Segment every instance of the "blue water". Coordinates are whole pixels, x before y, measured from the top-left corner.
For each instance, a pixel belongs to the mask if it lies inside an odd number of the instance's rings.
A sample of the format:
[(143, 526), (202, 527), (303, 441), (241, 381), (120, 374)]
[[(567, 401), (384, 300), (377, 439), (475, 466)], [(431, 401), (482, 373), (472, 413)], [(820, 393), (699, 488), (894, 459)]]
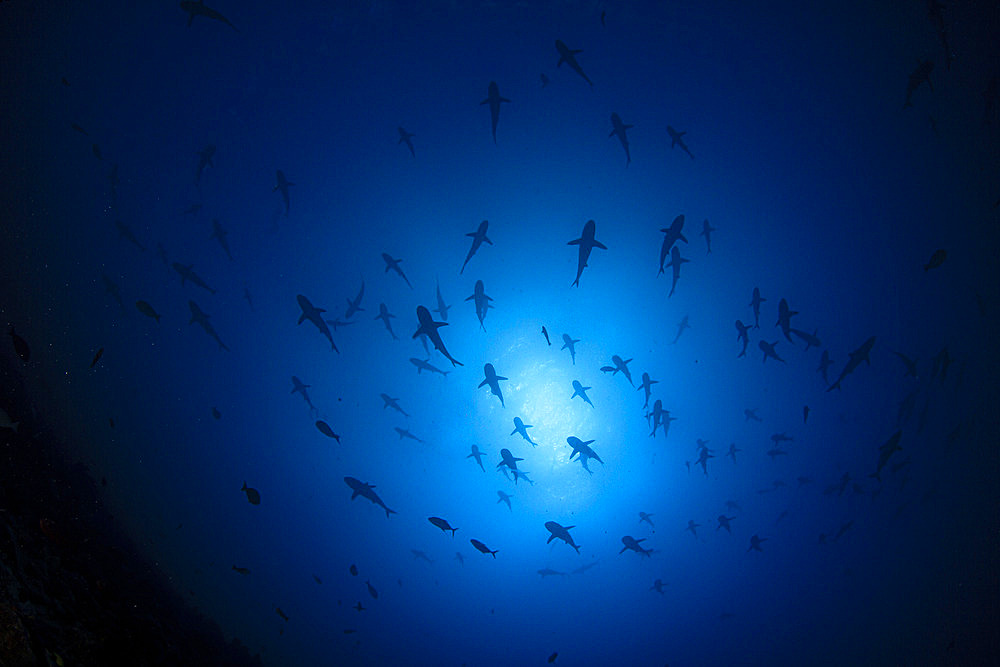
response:
[[(970, 664), (998, 654), (998, 322), (1000, 214), (998, 10), (991, 2), (947, 3), (942, 10), (948, 52), (925, 3), (445, 3), (344, 2), (324, 3), (209, 2), (234, 25), (198, 16), (189, 28), (177, 3), (35, 3), (13, 0), (3, 4), (3, 316), (33, 348), (23, 372), (39, 416), (87, 464), (117, 518), (188, 600), (273, 665), (336, 664), (512, 665), (554, 664)], [(417, 305), (437, 309), (437, 286), (451, 309), (440, 337), (461, 368), (414, 339)], [(602, 373), (614, 354), (628, 360), (633, 382), (650, 373), (653, 397), (677, 420), (651, 438), (642, 396), (621, 373)], [(338, 354), (311, 322), (299, 324), (298, 293), (339, 319), (364, 282), (363, 310), (332, 334)], [(658, 276), (662, 229), (684, 214), (683, 268), (671, 297), (671, 267)], [(590, 219), (599, 241), (576, 287), (577, 239)], [(742, 359), (733, 321), (753, 324), (752, 288), (766, 298)], [(795, 311), (791, 326), (821, 339), (817, 348), (775, 326), (781, 298)], [(373, 485), (393, 516), (349, 489), (345, 475)], [(569, 435), (588, 440), (601, 461), (570, 461)], [(533, 484), (498, 471), (501, 448), (509, 448)], [(904, 105), (908, 80), (922, 59), (935, 62), (929, 77)], [(470, 296), (478, 279), (493, 300), (481, 328)], [(504, 98), (493, 142), (486, 96), (491, 80)], [(207, 314), (226, 351), (191, 320), (190, 300)], [(486, 362), (500, 374), (505, 407), (481, 383)], [(548, 535), (547, 520), (569, 526), (580, 553)], [(870, 336), (870, 359), (827, 390)], [(592, 85), (558, 58), (556, 39), (569, 46)], [(216, 293), (181, 280), (171, 263), (189, 265)], [(460, 269), (482, 220), (491, 239)], [(880, 449), (899, 430), (899, 445), (875, 480)], [(627, 125), (631, 164), (612, 128), (612, 112)], [(385, 267), (382, 252), (399, 259), (412, 288)], [(671, 144), (666, 125), (682, 130), (693, 158)], [(288, 210), (274, 186), (280, 169), (291, 182)], [(212, 233), (214, 218), (227, 230), (231, 261)], [(292, 375), (307, 383), (315, 412), (292, 389)], [(425, 359), (448, 374), (418, 373), (409, 358)], [(763, 361), (760, 341), (771, 342), (785, 362)], [(510, 432), (521, 416), (537, 448)], [(459, 528), (453, 538), (427, 521), (434, 515)], [(593, 407), (572, 396), (574, 379), (586, 385)], [(398, 341), (375, 319), (385, 303)], [(653, 553), (619, 552), (629, 535)], [(561, 345), (564, 332), (577, 340), (575, 365)], [(195, 184), (200, 150), (217, 148)], [(408, 417), (383, 406), (381, 392), (397, 399)], [(917, 361), (917, 377), (908, 376), (897, 351)], [(698, 438), (711, 450), (704, 472), (698, 464)], [(136, 309), (141, 299), (162, 315), (158, 323)], [(827, 383), (817, 369), (824, 350), (832, 360)], [(413, 134), (414, 156), (399, 140), (398, 126)], [(473, 444), (484, 452), (484, 472), (468, 455)], [(339, 443), (316, 430), (316, 419), (329, 423)], [(770, 457), (775, 433), (793, 438)], [(243, 482), (260, 493), (260, 505), (249, 504)], [(144, 250), (118, 234), (122, 221)], [(702, 221), (714, 226), (708, 254)], [(101, 274), (121, 290), (120, 306)], [(925, 270), (938, 248), (946, 259)]]

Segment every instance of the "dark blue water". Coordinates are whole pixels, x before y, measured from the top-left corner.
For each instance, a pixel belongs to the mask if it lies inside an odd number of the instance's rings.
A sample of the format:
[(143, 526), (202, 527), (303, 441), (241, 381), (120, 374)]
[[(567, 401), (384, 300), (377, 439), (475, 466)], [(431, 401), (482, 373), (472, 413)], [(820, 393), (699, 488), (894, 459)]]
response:
[[(970, 664), (996, 657), (998, 608), (998, 325), (1000, 213), (998, 10), (991, 2), (947, 3), (937, 16), (925, 3), (445, 3), (209, 3), (233, 25), (199, 15), (189, 27), (177, 3), (39, 3), (3, 2), (3, 316), (33, 348), (23, 372), (38, 414), (90, 469), (120, 521), (189, 600), (271, 664), (876, 664)], [(451, 308), (440, 338), (460, 367), (415, 339), (417, 306), (437, 309), (436, 289)], [(327, 339), (301, 315), (297, 294), (340, 320), (363, 284), (362, 309)], [(658, 276), (663, 229), (683, 213), (682, 269), (671, 297), (672, 266)], [(598, 242), (576, 287), (579, 237), (590, 219)], [(753, 323), (752, 289), (765, 298), (744, 358), (733, 322)], [(347, 487), (346, 476), (371, 484), (393, 516)], [(593, 441), (589, 472), (571, 455), (570, 436)], [(675, 418), (666, 435), (645, 417), (656, 400)], [(478, 279), (492, 300), (481, 327), (471, 297)], [(496, 367), (505, 406), (481, 384), (486, 362)], [(494, 143), (487, 94), (492, 80), (502, 96)], [(546, 531), (548, 520), (569, 527), (579, 553)], [(531, 482), (497, 468), (507, 447)], [(191, 318), (191, 301), (206, 314), (224, 349)], [(556, 39), (571, 48), (585, 77), (559, 61)], [(788, 337), (776, 323), (782, 298), (794, 312)], [(610, 120), (613, 112), (626, 124), (630, 163)], [(182, 280), (173, 263), (192, 268), (212, 291)], [(489, 238), (460, 270), (482, 220)], [(385, 267), (382, 252), (399, 259), (409, 284)], [(292, 184), (287, 206), (275, 188), (279, 169)], [(292, 375), (306, 383), (314, 410), (293, 390)], [(534, 446), (512, 431), (515, 416), (527, 423)], [(617, 354), (632, 374), (602, 372)], [(666, 126), (677, 128), (692, 156), (672, 144)], [(759, 342), (775, 343), (782, 362), (764, 358)], [(231, 260), (213, 233), (213, 219), (225, 229)], [(574, 379), (586, 387), (592, 406), (572, 397)], [(645, 408), (641, 374), (658, 381)], [(575, 363), (561, 346), (564, 333), (577, 340)], [(459, 528), (453, 536), (428, 522), (433, 515)], [(651, 553), (621, 552), (626, 535)], [(418, 374), (411, 357), (447, 372)], [(929, 59), (931, 85), (918, 79), (918, 64)], [(158, 323), (135, 307), (141, 299), (161, 315)], [(826, 381), (818, 370), (824, 351), (832, 361)], [(250, 505), (243, 483), (259, 491), (260, 505)], [(376, 315), (386, 305), (395, 339)], [(340, 441), (322, 435), (315, 421), (326, 421)], [(216, 147), (199, 177), (199, 152)], [(382, 406), (385, 392), (410, 416)], [(396, 128), (414, 134), (412, 156)], [(473, 444), (483, 452), (483, 471), (469, 455)]]

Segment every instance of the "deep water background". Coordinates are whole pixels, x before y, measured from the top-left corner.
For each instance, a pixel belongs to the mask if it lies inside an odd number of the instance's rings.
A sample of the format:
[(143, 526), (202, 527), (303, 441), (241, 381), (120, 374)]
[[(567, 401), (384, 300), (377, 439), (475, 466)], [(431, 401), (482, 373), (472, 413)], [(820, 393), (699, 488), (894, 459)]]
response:
[[(200, 17), (189, 27), (176, 3), (11, 2), (0, 4), (3, 51), (3, 316), (33, 348), (23, 371), (40, 419), (90, 469), (119, 520), (192, 603), (272, 664), (540, 664), (557, 651), (556, 664), (968, 664), (996, 654), (998, 609), (998, 262), (1000, 173), (996, 2), (949, 3), (942, 9), (954, 62), (949, 65), (925, 3), (419, 3), (209, 3), (239, 29)], [(440, 334), (461, 368), (434, 352), (428, 361), (449, 375), (417, 374), (416, 306), (436, 307), (436, 284), (452, 309)], [(640, 392), (601, 369), (617, 354), (658, 381), (652, 392), (678, 421), (651, 439)], [(338, 318), (364, 281), (363, 311), (334, 333), (339, 355), (308, 321), (297, 327), (299, 293)], [(670, 298), (670, 271), (657, 277), (662, 227), (686, 215), (682, 277)], [(828, 349), (833, 382), (854, 350), (873, 335), (872, 356), (830, 393), (816, 368)], [(792, 326), (820, 336), (822, 348), (787, 342), (774, 324), (782, 297), (798, 312)], [(595, 249), (577, 288), (575, 239), (590, 218), (607, 250)], [(766, 299), (745, 359), (732, 322), (753, 322), (749, 301), (755, 285)], [(921, 84), (904, 110), (908, 77), (922, 58), (934, 60), (933, 91)], [(187, 284), (156, 255), (159, 242), (171, 263), (191, 264), (217, 294)], [(310, 384), (311, 400), (341, 441), (324, 438), (290, 378)], [(395, 516), (350, 493), (345, 475), (371, 482)], [(568, 462), (570, 435), (590, 440), (604, 464)], [(506, 446), (535, 484), (510, 480), (495, 469)], [(189, 299), (207, 312), (228, 353), (190, 321)], [(469, 297), (480, 278), (493, 301), (481, 330)], [(504, 96), (494, 145), (485, 98), (491, 80)], [(631, 165), (610, 133), (612, 111), (629, 124)], [(573, 48), (593, 87), (557, 59), (556, 38)], [(547, 536), (546, 520), (570, 525), (581, 554)], [(488, 219), (490, 239), (458, 274), (479, 221)], [(879, 449), (899, 428), (901, 448), (875, 481)], [(501, 375), (506, 408), (480, 384), (487, 362)], [(645, 538), (651, 557), (619, 552), (623, 535)], [(278, 168), (293, 182), (288, 215), (274, 185)], [(413, 288), (383, 268), (382, 252), (400, 259)], [(682, 130), (695, 159), (670, 146), (667, 124)], [(218, 150), (196, 187), (197, 153), (209, 144)], [(774, 342), (787, 363), (761, 362), (759, 340)], [(211, 237), (213, 217), (227, 229), (232, 261)], [(395, 341), (375, 317), (382, 301), (394, 315)], [(713, 450), (705, 474), (694, 464), (698, 438)], [(571, 398), (573, 379), (589, 387), (594, 408)], [(766, 454), (778, 432), (794, 438), (774, 461)], [(919, 378), (908, 377), (896, 351), (918, 359)], [(563, 332), (578, 340), (575, 366), (560, 345)], [(509, 432), (522, 416), (537, 447)], [(415, 157), (397, 140), (399, 125), (414, 134)], [(944, 376), (931, 361), (945, 349), (954, 362)], [(441, 516), (459, 529), (454, 538), (426, 521)], [(144, 251), (119, 236), (116, 219), (132, 229)], [(704, 218), (714, 226), (711, 255), (699, 234)], [(382, 392), (398, 399), (409, 418), (382, 406)], [(163, 316), (158, 324), (135, 309), (144, 299)], [(938, 247), (948, 252), (940, 268), (922, 269)], [(485, 453), (485, 473), (467, 456), (474, 443)], [(499, 551), (494, 559), (471, 548), (472, 537)], [(244, 481), (261, 492), (257, 507), (239, 490)], [(123, 307), (105, 289), (103, 273), (121, 289)], [(732, 534), (716, 529), (718, 514), (734, 516)], [(766, 538), (761, 553), (747, 551), (753, 534)], [(425, 442), (399, 438), (393, 427), (407, 428)], [(684, 315), (692, 326), (672, 345)]]

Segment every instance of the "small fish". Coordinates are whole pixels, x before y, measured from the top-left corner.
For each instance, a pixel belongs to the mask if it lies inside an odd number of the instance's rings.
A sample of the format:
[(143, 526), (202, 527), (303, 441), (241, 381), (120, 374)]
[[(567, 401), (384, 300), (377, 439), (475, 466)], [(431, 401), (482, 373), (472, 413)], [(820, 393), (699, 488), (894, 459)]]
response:
[(373, 599), (378, 599), (378, 593), (376, 589), (370, 584), (370, 581), (366, 580), (366, 585), (369, 593)]
[(217, 407), (213, 406), (211, 411), (212, 415), (216, 420), (220, 420), (222, 415), (221, 414)]
[(355, 605), (352, 607), (359, 612), (365, 610), (365, 606), (364, 608), (360, 601)]
[(238, 567), (234, 565), (233, 564), (232, 569), (232, 570), (242, 575), (247, 575), (251, 572), (248, 568), (242, 567)]
[(316, 582), (316, 583), (321, 585), (323, 583), (321, 578), (318, 576), (314, 574), (313, 573), (312, 577)]
[(246, 485), (246, 482), (244, 482), (241, 491), (245, 491), (248, 501), (253, 505), (259, 505), (261, 500), (259, 492), (255, 489)]
[(280, 607), (276, 607), (275, 609), (277, 614), (286, 622), (288, 622), (289, 621), (289, 617), (282, 611)]
[(440, 529), (444, 532), (451, 531), (454, 537), (457, 528), (451, 527), (448, 521), (444, 519), (437, 517), (429, 517), (428, 520), (429, 522)]
[(925, 272), (941, 266), (947, 257), (947, 252), (943, 249), (937, 249), (932, 255), (928, 263), (923, 266)]
[(86, 136), (89, 136), (89, 134), (83, 127), (76, 123), (72, 123), (70, 128)]
[[(550, 664), (554, 664), (558, 656), (558, 652), (554, 652), (548, 657), (547, 662)], [(604, 12), (602, 12), (602, 23), (603, 25), (603, 20)]]
[(479, 551), (484, 554), (488, 554), (492, 555), (494, 559), (496, 558), (495, 554), (499, 551), (497, 550), (490, 550), (489, 547), (480, 541), (475, 539), (470, 539), (470, 543)]
[(541, 331), (541, 332), (545, 339), (547, 343), (547, 345), (551, 346), (551, 342), (550, 341), (548, 332), (545, 326), (543, 324)]
[(316, 428), (324, 435), (330, 438), (335, 439), (339, 444), (340, 440), (340, 436), (334, 432), (330, 426), (326, 422), (318, 419), (315, 423)]
[(157, 313), (149, 303), (140, 299), (135, 304), (138, 310), (143, 314), (159, 322), (161, 315)]
[(30, 360), (30, 348), (27, 342), (15, 332), (13, 325), (10, 325), (9, 334), (12, 340), (15, 351), (17, 355), (22, 361), (26, 362)]
[(95, 157), (99, 160), (103, 160), (102, 152), (98, 144), (94, 143), (92, 146), (92, 152)]
[(351, 564), (349, 568), (349, 571), (352, 576), (357, 576), (358, 574), (358, 569), (356, 565), (355, 564)]

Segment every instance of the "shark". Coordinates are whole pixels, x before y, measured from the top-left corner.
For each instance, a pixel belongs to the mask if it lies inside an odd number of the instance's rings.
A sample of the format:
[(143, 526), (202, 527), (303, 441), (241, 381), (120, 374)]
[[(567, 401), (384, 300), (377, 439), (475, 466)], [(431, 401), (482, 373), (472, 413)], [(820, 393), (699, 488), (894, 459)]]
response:
[(465, 299), (465, 301), (473, 301), (475, 308), (477, 317), (481, 325), (481, 329), (485, 332), (484, 319), (489, 309), (494, 308), (490, 303), (493, 299), (485, 293), (484, 285), (482, 280), (477, 280), (474, 287), (474, 293)]
[(416, 358), (410, 358), (410, 362), (417, 368), (418, 375), (425, 370), (431, 373), (437, 373), (445, 376), (451, 371), (444, 371), (432, 365), (427, 361)]
[(233, 258), (226, 239), (228, 233), (216, 217), (212, 220), (213, 230), (210, 239), (216, 239), (225, 252), (231, 262)]
[(318, 412), (312, 402), (307, 390), (312, 386), (305, 384), (296, 376), (292, 376), (293, 388), (291, 391), (292, 394), (299, 393), (302, 395), (310, 410), (310, 414), (315, 414)]
[(474, 458), (476, 462), (485, 473), (485, 469), (482, 462), (482, 457), (485, 455), (484, 452), (480, 451), (477, 445), (473, 444), (471, 447), (471, 453), (465, 457), (468, 458)]
[(621, 119), (617, 113), (612, 113), (610, 118), (613, 128), (608, 138), (616, 136), (618, 137), (627, 156), (626, 168), (630, 164), (631, 160), (630, 155), (629, 144), (627, 136), (627, 130), (633, 128), (633, 125), (623, 123)]
[(415, 150), (412, 141), (412, 139), (415, 135), (406, 131), (403, 127), (398, 127), (399, 139), (396, 144), (405, 143), (411, 153), (412, 156), (415, 157)]
[(613, 375), (621, 371), (629, 382), (631, 386), (634, 386), (630, 372), (627, 366), (633, 359), (624, 360), (618, 355), (612, 355), (612, 362), (614, 365)]
[(679, 281), (681, 265), (684, 263), (688, 263), (690, 260), (681, 257), (678, 246), (674, 246), (671, 250), (671, 261), (665, 266), (672, 267), (672, 285), (668, 297), (672, 296), (675, 291), (677, 282)]
[(339, 351), (334, 342), (328, 325), (322, 316), (326, 309), (316, 308), (303, 294), (298, 294), (296, 298), (302, 312), (296, 324), (300, 324), (304, 321), (308, 320), (314, 324), (319, 330), (329, 341), (333, 350), (339, 354)]
[(193, 300), (189, 300), (189, 306), (191, 313), (190, 325), (196, 323), (204, 329), (206, 333), (214, 339), (219, 345), (221, 349), (228, 351), (230, 350), (221, 340), (214, 328), (209, 321), (210, 316), (201, 310)]
[(285, 205), (285, 213), (287, 218), (290, 207), (289, 187), (294, 186), (295, 184), (287, 180), (282, 170), (278, 169), (276, 172), (276, 184), (272, 190), (272, 192), (280, 191)]
[(196, 152), (199, 158), (196, 170), (195, 181), (196, 186), (200, 185), (200, 180), (203, 172), (206, 167), (214, 167), (213, 158), (216, 152), (216, 146), (212, 145), (208, 145), (203, 150)]
[(651, 379), (647, 371), (642, 374), (642, 383), (637, 387), (637, 391), (644, 390), (645, 394), (645, 399), (643, 409), (647, 409), (649, 399), (651, 396), (651, 389), (652, 385), (658, 383), (659, 381)]
[(588, 259), (594, 247), (607, 250), (607, 247), (595, 239), (595, 233), (596, 223), (592, 220), (588, 220), (585, 224), (580, 238), (568, 242), (567, 245), (575, 245), (579, 246), (578, 262), (578, 268), (576, 278), (571, 286), (579, 286), (579, 281), (583, 271), (588, 265)]
[(361, 306), (361, 302), (365, 292), (365, 284), (363, 279), (357, 296), (353, 299), (347, 299), (348, 305), (344, 317), (345, 320), (349, 320), (352, 316), (358, 312), (362, 312), (365, 310)]
[(397, 411), (405, 417), (411, 416), (401, 408), (398, 403), (399, 398), (394, 398), (384, 393), (381, 393), (380, 396), (384, 402), (383, 409), (390, 407)]
[(173, 262), (172, 266), (177, 273), (181, 276), (183, 286), (187, 281), (208, 291), (214, 295), (216, 290), (207, 285), (204, 280), (193, 271), (193, 264), (183, 265), (178, 262)]
[(569, 335), (564, 333), (562, 336), (564, 343), (560, 350), (567, 349), (570, 351), (572, 362), (575, 366), (575, 344), (581, 341), (578, 339), (572, 339)]
[(644, 549), (640, 543), (646, 540), (643, 538), (636, 540), (633, 536), (626, 535), (621, 538), (621, 540), (624, 545), (619, 554), (623, 553), (627, 550), (632, 550), (644, 556), (648, 557), (652, 554), (652, 550)]
[(893, 453), (902, 449), (899, 445), (902, 432), (901, 430), (897, 430), (886, 443), (880, 446), (876, 471), (869, 476), (881, 482), (880, 474), (883, 468), (887, 463)]
[(791, 330), (790, 320), (792, 316), (797, 315), (799, 311), (791, 311), (786, 299), (782, 298), (779, 303), (779, 312), (778, 319), (775, 326), (780, 326), (781, 329), (784, 335), (789, 342), (793, 342), (790, 336)]
[(584, 72), (576, 59), (576, 55), (583, 52), (580, 50), (571, 50), (560, 40), (555, 40), (555, 46), (560, 56), (557, 64), (557, 68), (565, 63), (578, 74), (592, 87), (593, 83)]
[(669, 125), (666, 127), (671, 139), (671, 149), (678, 145), (683, 151), (687, 153), (692, 160), (695, 158), (685, 143), (682, 137), (687, 133), (686, 131), (680, 132)]
[(374, 504), (379, 506), (385, 510), (387, 518), (392, 514), (398, 513), (387, 507), (375, 491), (375, 485), (368, 484), (349, 476), (345, 476), (344, 481), (353, 491), (351, 498), (352, 501), (359, 496), (366, 498)]
[(480, 102), (480, 106), (488, 104), (491, 116), (491, 120), (492, 134), (495, 144), (497, 143), (496, 134), (496, 130), (499, 118), (500, 106), (503, 103), (509, 103), (512, 101), (500, 95), (497, 83), (495, 81), (491, 81), (488, 86), (488, 93), (487, 98)]
[(513, 435), (518, 432), (523, 438), (533, 446), (537, 446), (537, 443), (533, 442), (528, 434), (526, 429), (533, 427), (529, 424), (524, 424), (523, 420), (519, 417), (514, 417), (513, 421), (515, 429), (508, 435)]
[(412, 337), (414, 340), (420, 335), (426, 335), (431, 341), (435, 348), (439, 351), (455, 366), (463, 366), (463, 364), (452, 357), (448, 352), (441, 338), (438, 330), (440, 327), (447, 326), (447, 322), (435, 322), (431, 317), (430, 313), (426, 307), (422, 306), (418, 306), (416, 312), (419, 325)]
[(391, 269), (401, 277), (411, 289), (413, 288), (400, 266), (402, 259), (394, 259), (387, 253), (382, 252), (382, 257), (386, 265), (385, 270), (386, 274)]
[(546, 529), (551, 533), (545, 544), (548, 544), (557, 538), (563, 541), (575, 550), (579, 555), (580, 549), (568, 531), (576, 526), (564, 526), (554, 521), (548, 521), (544, 524)]
[(592, 387), (585, 387), (577, 380), (573, 380), (572, 384), (574, 391), (571, 397), (571, 399), (577, 396), (579, 396), (587, 403), (594, 407), (593, 404), (585, 392)]
[(703, 227), (702, 232), (698, 235), (704, 236), (706, 240), (707, 248), (707, 254), (711, 254), (711, 234), (713, 231), (717, 231), (717, 229), (711, 226), (707, 218), (703, 222)]
[(763, 362), (766, 363), (766, 359), (770, 357), (781, 363), (785, 363), (785, 360), (780, 357), (776, 352), (774, 348), (779, 341), (775, 341), (774, 343), (769, 343), (762, 339), (759, 343), (759, 347), (763, 353)]
[(438, 307), (432, 311), (438, 313), (441, 317), (442, 321), (447, 321), (447, 314), (450, 307), (443, 298), (441, 293), (439, 283), (436, 286), (436, 296)]
[(752, 300), (750, 304), (753, 310), (755, 321), (753, 328), (759, 328), (759, 324), (760, 308), (761, 304), (767, 300), (761, 297), (760, 291), (759, 287), (754, 287), (752, 294)]
[(498, 382), (502, 380), (506, 381), (508, 378), (497, 375), (494, 366), (490, 363), (485, 363), (484, 368), (485, 379), (477, 386), (481, 388), (488, 385), (491, 389), (491, 393), (500, 399), (502, 407), (505, 407), (503, 396)]
[(593, 450), (590, 445), (595, 440), (582, 441), (578, 438), (574, 436), (567, 437), (567, 442), (573, 449), (568, 460), (572, 461), (574, 456), (578, 456), (581, 462), (583, 467), (588, 473), (592, 473), (588, 466), (588, 460), (592, 458), (603, 464), (603, 462), (597, 454)]
[(398, 340), (398, 338), (393, 331), (391, 325), (391, 318), (397, 317), (389, 312), (387, 306), (383, 303), (379, 303), (379, 315), (374, 318), (376, 320), (383, 320), (385, 327), (390, 334), (393, 340)]
[(827, 390), (828, 392), (834, 389), (840, 389), (841, 383), (845, 377), (853, 372), (863, 361), (870, 365), (870, 360), (869, 356), (876, 339), (874, 336), (868, 339), (858, 348), (850, 353), (848, 362), (847, 363), (837, 379)]
[(501, 462), (495, 466), (499, 469), (502, 468), (506, 468), (514, 474), (514, 480), (516, 485), (518, 478), (517, 462), (522, 460), (524, 458), (514, 457), (508, 448), (501, 448)]
[(669, 227), (660, 229), (661, 232), (665, 235), (661, 246), (659, 262), (660, 268), (658, 274), (664, 273), (664, 262), (677, 241), (689, 242), (683, 234), (683, 229), (685, 217), (682, 213), (674, 219)]
[(484, 219), (479, 225), (475, 232), (467, 233), (466, 236), (472, 237), (472, 244), (470, 249), (460, 271), (460, 276), (464, 271), (464, 269), (470, 260), (477, 252), (483, 242), (493, 245), (493, 242), (487, 237), (488, 221)]

